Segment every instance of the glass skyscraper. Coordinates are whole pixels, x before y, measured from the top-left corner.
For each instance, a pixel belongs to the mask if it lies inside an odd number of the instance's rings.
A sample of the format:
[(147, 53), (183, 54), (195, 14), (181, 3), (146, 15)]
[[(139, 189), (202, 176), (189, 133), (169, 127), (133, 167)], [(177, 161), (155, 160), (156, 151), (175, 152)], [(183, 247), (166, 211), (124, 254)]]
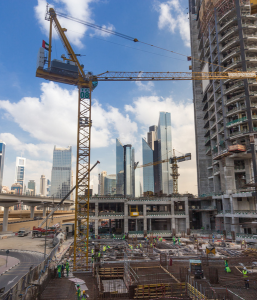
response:
[(123, 146), (120, 141), (116, 138), (116, 181), (117, 179), (116, 188), (116, 193), (122, 195), (128, 196), (132, 196), (132, 198), (135, 194), (135, 183), (134, 160), (134, 148), (130, 145), (125, 145)]
[(26, 159), (22, 157), (17, 157), (16, 160), (15, 177), (15, 183), (19, 183), (22, 187), (23, 194), (25, 191), (25, 171)]
[[(53, 157), (53, 164), (52, 168), (51, 181), (50, 196), (53, 196), (57, 198), (62, 198), (70, 191), (71, 187), (71, 180), (72, 158), (72, 147), (70, 146), (66, 148), (62, 148), (54, 146)], [(70, 200), (70, 196), (66, 199)]]
[(29, 180), (28, 185), (28, 189), (33, 190), (33, 195), (36, 195), (36, 184), (35, 180)]
[(4, 167), (5, 151), (5, 146), (6, 144), (2, 141), (0, 141), (0, 193), (2, 190), (2, 185), (3, 177)]
[[(152, 165), (153, 166), (148, 166), (143, 168), (143, 193), (148, 192), (153, 192), (154, 194), (154, 166)], [(153, 151), (149, 145), (146, 141), (146, 140), (142, 138), (142, 149), (143, 161), (143, 165), (150, 163), (153, 163)]]
[(116, 193), (120, 195), (124, 195), (124, 150), (123, 146), (119, 140), (117, 138), (116, 141), (116, 181), (117, 179), (116, 188)]
[[(160, 161), (165, 159), (169, 159), (172, 155), (171, 129), (171, 114), (168, 112), (160, 112), (159, 119), (157, 135), (158, 137), (158, 160)], [(160, 187), (161, 191), (165, 194), (172, 194), (173, 192), (173, 181), (171, 175), (171, 167), (168, 161), (167, 163), (162, 163), (158, 165), (160, 178)]]
[(109, 174), (111, 175), (106, 175), (104, 178), (104, 195), (115, 195), (116, 193), (116, 175), (114, 174)]

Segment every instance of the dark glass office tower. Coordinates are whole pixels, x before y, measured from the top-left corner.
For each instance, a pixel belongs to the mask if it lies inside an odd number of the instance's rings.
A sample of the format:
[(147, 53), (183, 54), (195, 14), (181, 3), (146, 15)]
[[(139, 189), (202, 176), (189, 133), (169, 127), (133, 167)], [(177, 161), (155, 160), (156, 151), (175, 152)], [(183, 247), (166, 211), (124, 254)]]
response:
[[(50, 195), (59, 198), (63, 198), (70, 190), (71, 184), (71, 180), (72, 158), (72, 147), (70, 146), (66, 148), (56, 147), (55, 145), (53, 153), (53, 164), (51, 178), (51, 187), (50, 191), (51, 191)], [(66, 199), (70, 200), (70, 196)]]

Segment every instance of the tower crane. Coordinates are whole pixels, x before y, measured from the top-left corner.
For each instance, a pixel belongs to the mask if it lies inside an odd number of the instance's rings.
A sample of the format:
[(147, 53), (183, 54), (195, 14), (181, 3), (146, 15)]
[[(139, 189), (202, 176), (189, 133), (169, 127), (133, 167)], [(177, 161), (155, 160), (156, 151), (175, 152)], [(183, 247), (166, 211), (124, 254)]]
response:
[[(38, 53), (37, 64), (36, 77), (43, 78), (51, 81), (78, 86), (78, 116), (77, 139), (76, 185), (75, 216), (74, 255), (74, 270), (79, 270), (88, 267), (88, 248), (89, 226), (90, 168), (91, 130), (92, 125), (91, 110), (91, 96), (99, 81), (147, 81), (180, 80), (216, 80), (257, 78), (256, 73), (252, 72), (177, 72), (109, 72), (109, 71), (96, 75), (89, 72), (85, 74), (83, 67), (79, 62), (67, 38), (65, 33), (67, 29), (62, 27), (59, 22), (56, 11), (52, 8), (47, 9), (46, 19), (50, 21), (49, 36), (49, 47), (47, 67), (45, 65), (44, 48), (40, 48)], [(52, 37), (52, 30), (53, 24), (68, 55), (61, 55), (62, 61), (55, 59), (51, 60)], [(134, 42), (139, 41), (134, 38)], [(82, 227), (86, 228), (86, 233)], [(87, 172), (88, 176), (84, 177)], [(81, 226), (77, 226), (79, 222)]]
[(154, 166), (160, 164), (169, 162), (172, 166), (172, 168), (171, 166), (172, 171), (171, 175), (173, 179), (173, 194), (178, 194), (178, 176), (179, 178), (180, 174), (178, 174), (178, 162), (186, 161), (187, 160), (191, 160), (191, 153), (187, 153), (184, 155), (180, 156), (176, 156), (175, 153), (175, 149), (173, 149), (173, 156), (170, 158), (154, 162), (152, 162), (142, 165), (138, 165), (138, 163), (137, 162), (134, 166), (134, 169), (138, 168), (142, 168), (150, 166)]

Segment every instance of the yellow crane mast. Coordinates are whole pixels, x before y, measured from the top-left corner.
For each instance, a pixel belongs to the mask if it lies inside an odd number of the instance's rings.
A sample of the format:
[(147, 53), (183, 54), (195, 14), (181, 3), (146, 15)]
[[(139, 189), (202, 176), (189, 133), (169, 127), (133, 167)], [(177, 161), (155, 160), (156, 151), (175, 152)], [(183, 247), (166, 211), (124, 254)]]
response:
[[(76, 185), (75, 216), (74, 249), (74, 270), (83, 269), (88, 266), (88, 253), (89, 221), (90, 161), (90, 150), (92, 119), (91, 116), (91, 96), (92, 92), (97, 85), (99, 81), (150, 81), (173, 80), (208, 80), (244, 79), (257, 78), (256, 72), (217, 72), (215, 73), (191, 72), (105, 72), (95, 76), (90, 73), (85, 74), (82, 66), (79, 62), (65, 34), (67, 29), (61, 27), (54, 9), (50, 8), (47, 12), (47, 18), (50, 22), (49, 39), (49, 51), (47, 68), (45, 68), (44, 48), (40, 48), (38, 54), (36, 76), (37, 77), (56, 82), (78, 86), (78, 118), (77, 141)], [(67, 53), (68, 57), (62, 56), (63, 61), (57, 60), (51, 60), (52, 30), (53, 24), (57, 32)], [(87, 173), (89, 174), (84, 180), (83, 177)]]

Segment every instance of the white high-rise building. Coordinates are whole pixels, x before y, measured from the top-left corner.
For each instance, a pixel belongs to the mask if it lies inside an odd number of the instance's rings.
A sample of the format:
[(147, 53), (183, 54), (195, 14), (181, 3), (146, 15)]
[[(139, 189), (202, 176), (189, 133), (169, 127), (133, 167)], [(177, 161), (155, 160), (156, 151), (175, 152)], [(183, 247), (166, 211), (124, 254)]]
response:
[(19, 183), (22, 187), (23, 193), (25, 190), (25, 172), (26, 158), (20, 157), (16, 157), (15, 177), (15, 183)]
[(47, 189), (46, 184), (47, 184), (45, 175), (41, 175), (40, 182), (40, 195), (45, 196), (46, 196), (46, 193)]

